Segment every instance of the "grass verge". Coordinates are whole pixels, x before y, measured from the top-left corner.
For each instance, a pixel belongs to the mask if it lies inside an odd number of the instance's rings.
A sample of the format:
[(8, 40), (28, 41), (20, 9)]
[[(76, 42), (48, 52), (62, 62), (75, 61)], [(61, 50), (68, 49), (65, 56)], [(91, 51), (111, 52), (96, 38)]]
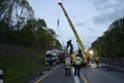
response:
[(4, 77), (4, 83), (26, 83), (30, 81), (32, 79), (36, 77), (36, 74), (35, 76), (34, 72), (38, 72), (46, 68), (47, 68), (51, 67), (49, 66), (44, 65), (44, 60), (43, 51), (35, 50), (27, 48), (12, 46), (6, 46), (8, 45), (1, 46), (0, 44), (0, 69), (4, 70), (3, 71)]

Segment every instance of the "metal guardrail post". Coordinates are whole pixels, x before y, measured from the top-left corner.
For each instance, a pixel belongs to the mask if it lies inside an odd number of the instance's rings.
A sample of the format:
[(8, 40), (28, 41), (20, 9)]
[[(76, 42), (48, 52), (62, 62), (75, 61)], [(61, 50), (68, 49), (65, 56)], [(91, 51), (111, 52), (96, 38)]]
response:
[(3, 72), (4, 71), (0, 70), (0, 83), (3, 83)]

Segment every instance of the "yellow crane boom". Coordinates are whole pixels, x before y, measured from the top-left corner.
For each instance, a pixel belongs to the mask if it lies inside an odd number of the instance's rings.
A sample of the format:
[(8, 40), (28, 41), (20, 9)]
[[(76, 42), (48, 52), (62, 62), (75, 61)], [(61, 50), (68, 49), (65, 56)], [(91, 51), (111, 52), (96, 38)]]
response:
[(82, 54), (84, 62), (85, 63), (87, 63), (87, 58), (84, 46), (83, 45), (77, 32), (74, 26), (69, 17), (69, 16), (66, 11), (62, 3), (58, 3), (58, 5), (60, 5), (69, 23), (74, 33), (76, 38), (81, 50), (82, 50)]

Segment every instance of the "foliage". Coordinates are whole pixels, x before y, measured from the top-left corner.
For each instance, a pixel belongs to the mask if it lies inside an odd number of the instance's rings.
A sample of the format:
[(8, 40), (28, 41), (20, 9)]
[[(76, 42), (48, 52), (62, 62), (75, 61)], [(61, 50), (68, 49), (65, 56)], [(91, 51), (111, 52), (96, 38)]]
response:
[[(32, 8), (27, 1), (28, 0), (0, 0), (0, 45), (6, 46), (4, 47), (0, 47), (0, 69), (3, 69), (4, 73), (5, 81), (7, 83), (17, 83), (17, 79), (19, 83), (27, 83), (27, 81), (24, 81), (30, 78), (30, 80), (33, 73), (34, 72), (39, 71), (45, 68), (47, 67), (43, 64), (44, 60), (44, 54), (43, 54), (46, 50), (50, 50), (54, 48), (59, 49), (61, 49), (61, 45), (59, 41), (56, 39), (56, 35), (55, 31), (47, 27), (47, 25), (44, 19), (35, 19), (34, 14), (34, 12)], [(20, 47), (21, 49), (18, 48)]]
[(123, 44), (124, 40), (124, 18), (120, 19), (116, 21), (111, 24), (107, 31), (104, 32), (103, 36), (99, 37), (98, 39), (97, 37), (97, 40), (93, 42), (91, 48), (89, 49), (94, 49), (95, 52), (95, 56), (96, 55), (100, 57), (116, 57), (120, 58), (124, 57), (124, 42)]
[(51, 49), (57, 47), (59, 49), (61, 49), (61, 45), (57, 39), (56, 38), (56, 34), (54, 30), (48, 28), (46, 22), (42, 19), (35, 19), (34, 16), (34, 12), (32, 8), (27, 1), (28, 0), (1, 0), (0, 5), (0, 37), (0, 43), (4, 44), (8, 44), (21, 46), (33, 48), (40, 49), (47, 49), (45, 50)]

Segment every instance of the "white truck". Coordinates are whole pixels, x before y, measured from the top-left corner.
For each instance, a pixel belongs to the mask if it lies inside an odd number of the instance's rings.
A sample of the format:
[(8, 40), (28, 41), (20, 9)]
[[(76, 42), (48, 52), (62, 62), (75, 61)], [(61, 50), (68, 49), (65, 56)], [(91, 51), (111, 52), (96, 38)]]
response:
[(45, 56), (45, 64), (50, 64), (48, 65), (56, 64), (58, 61), (58, 50), (56, 49), (52, 49), (54, 50), (46, 51)]

